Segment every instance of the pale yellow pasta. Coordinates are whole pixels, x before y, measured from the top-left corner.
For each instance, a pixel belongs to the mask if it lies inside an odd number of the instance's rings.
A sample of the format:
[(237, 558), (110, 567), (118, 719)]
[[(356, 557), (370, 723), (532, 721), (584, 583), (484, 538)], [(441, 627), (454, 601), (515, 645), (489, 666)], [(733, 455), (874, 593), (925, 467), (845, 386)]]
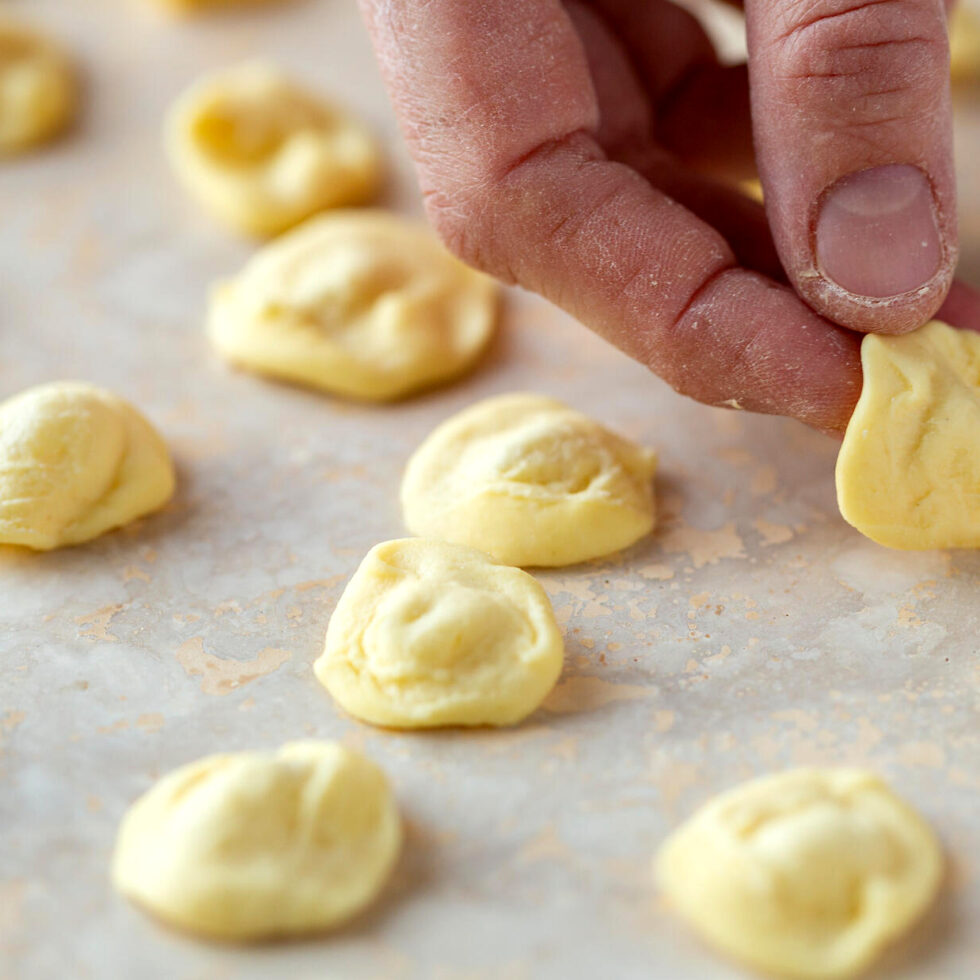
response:
[(272, 65), (258, 62), (233, 66), (196, 82), (177, 101), (168, 116), (165, 139), (177, 178), (207, 211), (236, 231), (262, 236), (275, 235), (326, 208), (365, 203), (378, 191), (381, 173), (380, 156), (374, 140), (361, 124)]
[(393, 399), (448, 380), (467, 370), (485, 348), (496, 324), (497, 288), (492, 280), (455, 260), (425, 227), (381, 211), (340, 211), (317, 217), (260, 250), (236, 278), (213, 289), (208, 319), (208, 334), (217, 351), (234, 363), (261, 373), (305, 384), (342, 396), (375, 401)]
[(56, 382), (32, 388), (0, 404), (0, 543), (24, 545), (41, 551), (81, 543), (162, 507), (172, 495), (175, 483), (174, 469), (166, 445), (151, 424), (131, 405), (104, 389), (78, 382)]
[(844, 519), (877, 543), (900, 549), (980, 548), (980, 351), (980, 333), (957, 329), (935, 320), (912, 333), (899, 336), (866, 335), (862, 341), (863, 389), (839, 452), (836, 474), (838, 504)]
[(125, 895), (172, 925), (209, 937), (242, 941), (302, 935), (338, 926), (368, 905), (379, 894), (398, 856), (402, 835), (397, 807), (384, 774), (365, 758), (333, 742), (306, 741), (288, 744), (275, 753), (253, 752), (210, 756), (166, 775), (134, 803), (120, 825), (112, 867), (114, 885)]
[(183, 14), (257, 6), (269, 6), (273, 4), (289, 2), (287, 0), (146, 0), (151, 4), (164, 9)]
[(948, 13), (948, 29), (950, 45), (950, 67), (953, 80), (959, 82), (976, 80), (980, 75), (980, 20), (975, 9), (971, 9), (964, 0), (960, 0)]
[(655, 523), (654, 475), (657, 457), (554, 399), (532, 394), (510, 394), (479, 402), (438, 426), (409, 460), (402, 483), (401, 496), (405, 523), (413, 533), (476, 547), (509, 564), (524, 566), (561, 566), (608, 554), (632, 544), (651, 530)]
[(747, 782), (708, 802), (666, 840), (657, 858), (658, 878), (669, 902), (705, 939), (724, 952), (767, 973), (802, 980), (836, 980), (856, 976), (874, 960), (884, 946), (909, 928), (933, 901), (941, 881), (943, 861), (939, 845), (929, 826), (873, 773), (849, 769), (797, 769)]
[(317, 677), (346, 711), (370, 723), (402, 728), (515, 724), (530, 714), (552, 689), (561, 671), (564, 645), (549, 601), (540, 585), (524, 571), (500, 564), (478, 551), (457, 545), (414, 538), (386, 542), (371, 549), (348, 584), (329, 622), (324, 652), (314, 665)]
[(20, 151), (52, 138), (67, 126), (75, 112), (77, 83), (70, 60), (61, 47), (39, 32), (0, 14), (0, 155)]

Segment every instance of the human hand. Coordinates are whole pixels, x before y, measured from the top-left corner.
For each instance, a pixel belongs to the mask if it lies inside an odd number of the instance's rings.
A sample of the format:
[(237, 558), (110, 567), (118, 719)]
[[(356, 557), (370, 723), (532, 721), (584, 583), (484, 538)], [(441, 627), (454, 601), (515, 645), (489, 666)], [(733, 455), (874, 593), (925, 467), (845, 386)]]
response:
[[(421, 181), (429, 217), (452, 251), (479, 268), (544, 295), (660, 375), (679, 391), (706, 403), (790, 415), (824, 431), (843, 431), (861, 389), (858, 331), (905, 332), (935, 315), (950, 287), (957, 254), (947, 46), (943, 0), (747, 0), (750, 66), (722, 67), (696, 19), (664, 0), (360, 0)], [(743, 173), (752, 165), (751, 102), (757, 161), (769, 212), (706, 173)], [(941, 313), (956, 322), (980, 327), (980, 298), (956, 285)]]

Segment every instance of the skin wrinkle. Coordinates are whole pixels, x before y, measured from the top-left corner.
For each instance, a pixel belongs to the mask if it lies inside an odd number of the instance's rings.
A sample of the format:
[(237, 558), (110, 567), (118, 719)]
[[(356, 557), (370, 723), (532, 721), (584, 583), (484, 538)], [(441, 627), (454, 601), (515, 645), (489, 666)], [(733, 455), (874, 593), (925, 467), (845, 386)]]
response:
[(862, 136), (862, 130), (876, 127), (880, 130), (892, 125), (904, 127), (908, 125), (909, 121), (907, 117), (897, 115), (873, 120), (862, 121), (858, 120), (854, 121), (849, 128), (849, 135), (853, 137), (855, 141), (864, 141), (869, 149), (873, 150), (877, 144), (875, 137), (878, 133), (873, 134), (867, 137)]
[(896, 87), (891, 87), (879, 90), (868, 91), (865, 96), (870, 98), (898, 93), (904, 90), (904, 86), (900, 86)]
[[(775, 12), (777, 17), (784, 11), (782, 19), (788, 25), (785, 30), (774, 37), (775, 42), (780, 42), (810, 33), (813, 29), (842, 18), (852, 19), (864, 13), (868, 12), (869, 8), (884, 6), (903, 8), (903, 0), (863, 0), (857, 3), (843, 3), (838, 0), (794, 0), (790, 0)], [(819, 12), (807, 15), (819, 8)]]
[[(896, 57), (903, 59), (903, 71), (898, 84), (889, 89), (896, 95), (916, 99), (922, 82), (934, 74), (937, 64), (943, 64), (944, 51), (937, 48), (936, 41), (918, 37), (914, 38), (816, 49), (811, 48), (781, 52), (774, 60), (774, 74), (785, 82), (807, 83), (827, 78), (844, 78), (853, 80), (857, 98), (876, 81), (884, 76), (890, 81), (894, 80), (890, 71)], [(939, 96), (932, 101), (933, 106), (940, 101)]]
[(864, 51), (882, 48), (889, 49), (911, 44), (925, 44), (933, 48), (934, 43), (932, 38), (921, 36), (913, 36), (904, 38), (888, 39), (876, 41), (868, 41), (852, 44), (843, 44), (838, 47), (838, 51)]

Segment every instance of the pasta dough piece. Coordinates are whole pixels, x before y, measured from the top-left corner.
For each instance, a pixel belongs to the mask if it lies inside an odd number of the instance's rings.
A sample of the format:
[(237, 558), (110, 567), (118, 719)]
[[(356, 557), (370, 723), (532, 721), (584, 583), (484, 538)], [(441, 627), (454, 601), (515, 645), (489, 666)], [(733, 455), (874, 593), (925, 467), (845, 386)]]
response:
[(524, 566), (561, 566), (619, 551), (648, 533), (655, 524), (655, 505), (652, 482), (656, 466), (655, 454), (620, 437), (554, 399), (532, 394), (509, 394), (476, 403), (436, 428), (409, 460), (400, 491), (405, 521), (412, 533), (473, 546), (508, 564)]
[(68, 124), (75, 110), (76, 84), (70, 61), (62, 49), (49, 39), (29, 28), (0, 15), (0, 155), (22, 150), (53, 137)]
[(150, 0), (158, 6), (180, 13), (192, 13), (200, 11), (216, 10), (234, 7), (266, 6), (276, 3), (283, 3), (285, 0)]
[(0, 543), (24, 545), (40, 551), (87, 541), (163, 506), (172, 496), (176, 478), (165, 443), (147, 420), (131, 405), (105, 390), (79, 382), (56, 382), (32, 388), (0, 404)]
[(497, 287), (491, 280), (454, 259), (427, 229), (383, 212), (349, 211), (320, 216), (266, 247), (251, 260), (236, 280), (221, 284), (213, 291), (207, 332), (217, 350), (231, 361), (259, 372), (316, 387), (339, 395), (368, 400), (392, 399), (451, 378), (469, 368), (490, 339), (495, 324)]
[(380, 179), (380, 159), (374, 140), (358, 122), (298, 85), (269, 63), (249, 63), (227, 69), (198, 81), (178, 99), (167, 120), (167, 141), (173, 166), (180, 181), (210, 213), (236, 231), (262, 236), (274, 235), (327, 208), (363, 203), (376, 193)]
[(887, 943), (909, 928), (932, 902), (941, 882), (943, 862), (940, 847), (929, 826), (873, 773), (849, 769), (797, 769), (750, 781), (708, 802), (666, 840), (658, 857), (658, 874), (668, 900), (709, 942), (740, 960), (775, 975), (813, 980), (852, 977), (866, 967)]
[(838, 504), (843, 518), (872, 540), (896, 549), (920, 549), (980, 546), (980, 334), (933, 321), (916, 331), (900, 336), (866, 335), (861, 345), (864, 386), (839, 453), (836, 471)]
[(403, 836), (398, 811), (385, 776), (373, 763), (336, 743), (308, 741), (284, 745), (278, 752), (214, 755), (185, 766), (164, 777), (131, 806), (120, 826), (112, 867), (113, 882), (122, 893), (172, 925), (209, 937), (231, 940), (251, 940), (298, 935), (333, 927), (347, 920), (375, 899), (394, 866)]
[(948, 31), (950, 43), (950, 67), (953, 80), (959, 82), (974, 80), (980, 76), (980, 21), (975, 10), (968, 8), (964, 2), (959, 2), (948, 14)]
[(498, 564), (479, 551), (457, 545), (421, 539), (403, 539), (380, 544), (369, 552), (346, 588), (329, 623), (324, 652), (314, 666), (317, 677), (346, 712), (374, 724), (403, 728), (515, 724), (534, 711), (557, 681), (563, 663), (563, 642), (549, 601), (540, 585), (524, 571)]

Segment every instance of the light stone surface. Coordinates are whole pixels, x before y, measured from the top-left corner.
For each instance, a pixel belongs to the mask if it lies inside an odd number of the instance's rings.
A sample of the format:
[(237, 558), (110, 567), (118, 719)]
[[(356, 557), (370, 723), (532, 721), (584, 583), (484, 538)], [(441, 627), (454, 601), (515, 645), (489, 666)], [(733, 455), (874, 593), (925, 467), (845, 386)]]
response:
[[(366, 118), (393, 148), (390, 205), (418, 213), (411, 176), (352, 0), (308, 0), (265, 11), (178, 22), (123, 0), (37, 0), (16, 6), (69, 42), (87, 68), (86, 112), (74, 136), (0, 169), (0, 396), (52, 379), (76, 376), (105, 386), (140, 405), (173, 447), (181, 481), (175, 501), (161, 514), (86, 546), (45, 555), (0, 550), (0, 976), (15, 978), (248, 980), (272, 976), (452, 980), (620, 978), (732, 980), (744, 974), (701, 948), (653, 892), (650, 859), (665, 834), (708, 797), (747, 778), (789, 765), (837, 763), (873, 767), (931, 821), (951, 855), (949, 882), (934, 913), (869, 975), (874, 980), (970, 980), (980, 974), (980, 770), (977, 554), (892, 553), (862, 538), (836, 514), (833, 442), (792, 423), (708, 409), (687, 401), (541, 301), (513, 292), (501, 336), (481, 369), (460, 384), (390, 408), (354, 406), (228, 370), (210, 352), (203, 331), (206, 288), (239, 268), (251, 249), (213, 224), (175, 185), (160, 147), (160, 123), (171, 98), (202, 71), (258, 54), (277, 58)], [(402, 464), (436, 423), (478, 398), (525, 388), (553, 395), (660, 452), (661, 526), (654, 536), (612, 560), (541, 574), (567, 636), (567, 675), (540, 711), (516, 730), (403, 734), (370, 729), (340, 714), (312, 674), (329, 616), (346, 580), (373, 543), (402, 535), (397, 493)], [(111, 892), (107, 872), (117, 824), (127, 805), (162, 773), (207, 753), (263, 748), (306, 737), (338, 738), (366, 753), (388, 771), (409, 823), (405, 854), (383, 902), (331, 939), (242, 950), (204, 944), (165, 930)], [(964, 184), (966, 276), (980, 281), (980, 186)], [(980, 108), (961, 107), (961, 162), (980, 144)]]

